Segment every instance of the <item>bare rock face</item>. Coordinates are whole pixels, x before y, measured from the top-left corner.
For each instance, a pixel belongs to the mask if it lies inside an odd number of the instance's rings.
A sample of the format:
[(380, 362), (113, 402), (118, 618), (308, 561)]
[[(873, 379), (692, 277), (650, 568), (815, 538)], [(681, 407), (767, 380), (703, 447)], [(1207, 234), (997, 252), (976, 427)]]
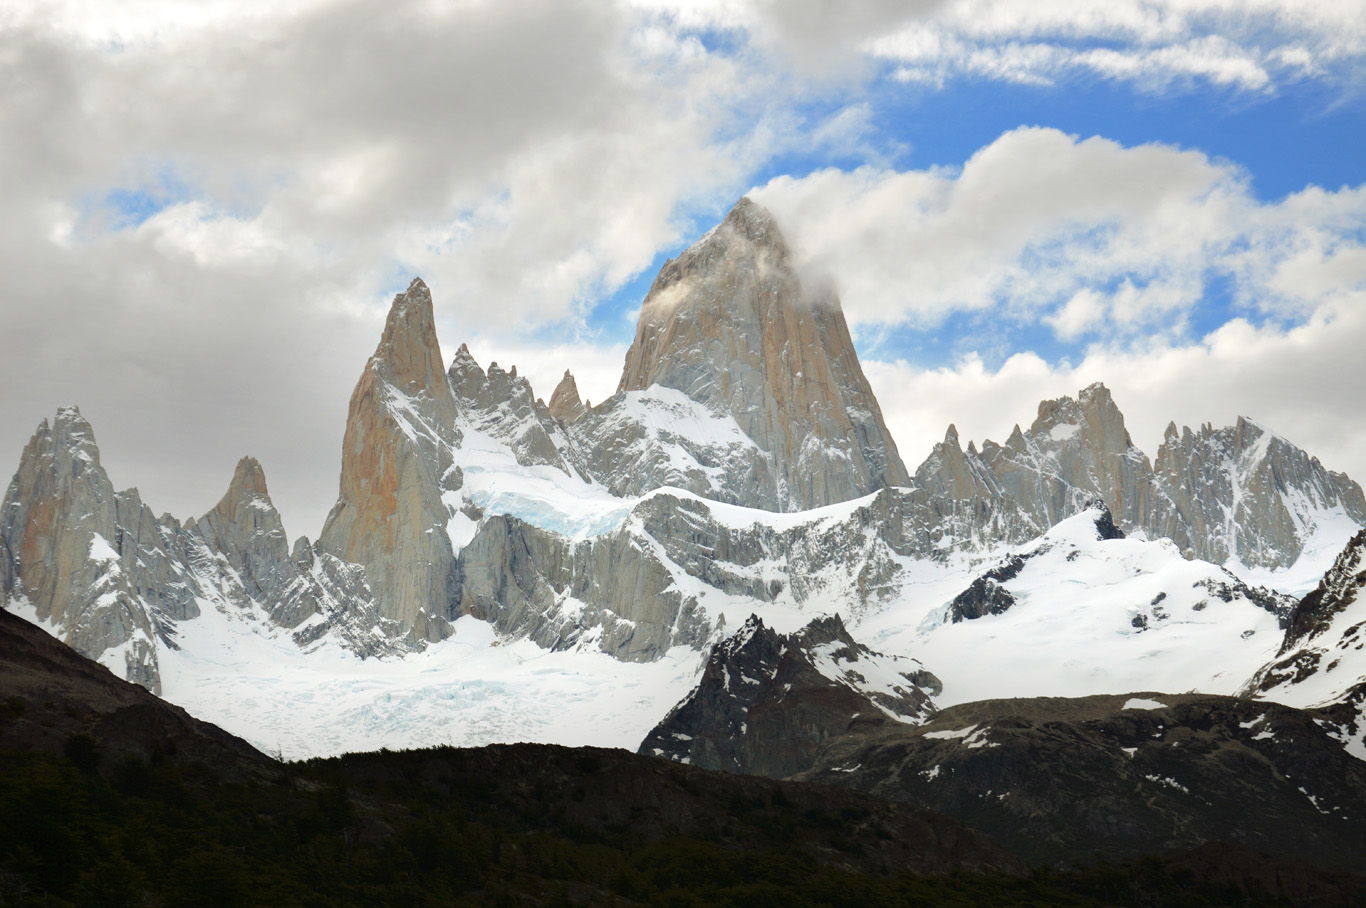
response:
[(290, 565), (289, 574), (296, 573), (289, 561), (288, 542), (280, 517), (270, 500), (263, 470), (255, 458), (245, 457), (237, 465), (229, 489), (214, 509), (194, 523), (193, 527), (212, 550), (223, 553), (241, 577), (249, 595), (258, 600), (276, 599), (282, 590), (278, 574), (283, 566)]
[(380, 613), (416, 640), (438, 640), (449, 634), (449, 615), (454, 593), (455, 556), (445, 528), (450, 515), (441, 498), (444, 485), (459, 484), (451, 452), (460, 440), (455, 426), (457, 405), (440, 358), (429, 290), (419, 278), (394, 298), (379, 345), (367, 364), (351, 398), (343, 447), (339, 498), (328, 517), (318, 541), (319, 551), (364, 567), (366, 581)]
[(1039, 525), (1048, 527), (1083, 508), (1092, 499), (1099, 498), (1127, 526), (1143, 525), (1155, 506), (1150, 464), (1144, 454), (1132, 443), (1122, 416), (1107, 387), (1096, 383), (1082, 390), (1076, 399), (1065, 397), (1040, 403), (1037, 416), (1027, 433), (1015, 430), (1003, 445), (984, 443), (981, 458), (995, 476), (1004, 492), (1024, 504)]
[(1360, 486), (1344, 475), (1325, 469), (1317, 459), (1250, 419), (1241, 416), (1234, 426), (1216, 430), (1206, 424), (1198, 432), (1169, 426), (1154, 463), (1158, 484), (1175, 505), (1175, 510), (1150, 528), (1155, 534), (1169, 536), (1181, 544), (1183, 535), (1195, 556), (1218, 562), (1234, 557), (1251, 567), (1282, 567), (1293, 563), (1302, 552), (1307, 530), (1312, 531), (1317, 515), (1339, 508), (1360, 525), (1366, 525), (1366, 499)]
[(252, 457), (240, 460), (228, 491), (213, 511), (183, 525), (168, 514), (156, 519), (135, 488), (116, 493), (101, 464), (92, 429), (75, 408), (65, 408), (51, 422), (41, 424), (26, 449), (0, 515), (0, 602), (50, 629), (81, 654), (104, 663), (122, 677), (160, 693), (159, 648), (177, 648), (178, 624), (201, 616), (203, 606), (242, 616), (263, 615), (269, 625), (286, 629), (304, 647), (331, 631), (344, 646), (363, 656), (393, 651), (397, 630), (376, 614), (361, 568), (313, 552), (304, 541), (291, 557), (279, 515), (269, 500), (263, 469)]
[(554, 651), (588, 644), (623, 661), (649, 661), (659, 658), (673, 645), (703, 646), (712, 629), (694, 600), (676, 589), (676, 577), (654, 549), (642, 544), (641, 536), (629, 528), (576, 543), (508, 516), (497, 516), (486, 521), (459, 555), (459, 611), (491, 622), (501, 633), (525, 638)]
[(738, 203), (719, 226), (662, 268), (642, 306), (635, 339), (628, 352), (618, 394), (659, 386), (675, 389), (719, 416), (730, 417), (771, 461), (771, 473), (744, 503), (769, 509), (800, 510), (859, 497), (888, 485), (905, 485), (909, 479), (857, 358), (835, 293), (802, 286), (783, 238), (770, 213), (746, 198)]
[(777, 509), (779, 501), (772, 457), (758, 446), (729, 415), (717, 415), (679, 390), (657, 386), (645, 390), (618, 393), (568, 427), (572, 454), (576, 456), (583, 472), (594, 477), (614, 495), (628, 497), (641, 496), (664, 487), (679, 488), (707, 498), (728, 503)]
[(147, 606), (137, 595), (134, 581), (121, 562), (118, 547), (125, 543), (118, 518), (121, 504), (132, 503), (117, 496), (101, 464), (92, 429), (75, 408), (60, 409), (50, 427), (44, 420), (22, 454), (19, 470), (8, 488), (0, 516), (0, 537), (13, 560), (7, 573), (4, 601), (21, 600), (37, 620), (56, 630), (64, 641), (82, 653), (105, 655), (105, 663), (157, 693), (160, 688), (154, 641), (156, 630)]
[[(987, 440), (980, 451), (962, 449), (953, 426), (915, 473), (914, 487), (949, 500), (992, 502), (997, 517), (1017, 509), (1017, 525), (1004, 527), (1006, 541), (1021, 542), (1040, 533), (1099, 498), (1125, 532), (1141, 531), (1151, 538), (1170, 538), (1187, 557), (1221, 563), (1236, 559), (1247, 566), (1275, 568), (1293, 565), (1324, 514), (1340, 512), (1366, 526), (1366, 501), (1359, 486), (1347, 477), (1330, 471), (1293, 444), (1243, 417), (1233, 427), (1217, 430), (1205, 425), (1198, 433), (1170, 426), (1153, 463), (1133, 444), (1117, 406), (1106, 386), (1094, 383), (1076, 396), (1043, 401), (1028, 431), (1017, 426), (1003, 445)], [(954, 540), (954, 547), (974, 547), (972, 535)]]
[(1315, 589), (1302, 598), (1290, 615), (1284, 640), (1275, 658), (1257, 672), (1245, 688), (1244, 694), (1299, 706), (1322, 706), (1332, 714), (1331, 722), (1320, 723), (1353, 753), (1366, 760), (1366, 594), (1366, 530), (1362, 530), (1351, 539)]
[(549, 414), (566, 426), (573, 424), (584, 416), (586, 409), (580, 397), (574, 377), (570, 371), (566, 370), (562, 379), (553, 391), (548, 404)]

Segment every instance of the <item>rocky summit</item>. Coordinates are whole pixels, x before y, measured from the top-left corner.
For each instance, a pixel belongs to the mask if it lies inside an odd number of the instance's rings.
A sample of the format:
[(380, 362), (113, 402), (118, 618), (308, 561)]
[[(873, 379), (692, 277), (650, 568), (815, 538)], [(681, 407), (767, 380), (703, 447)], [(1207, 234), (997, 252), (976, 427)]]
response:
[(640, 745), (639, 752), (707, 768), (781, 778), (808, 767), (822, 744), (848, 732), (853, 725), (877, 726), (891, 719), (911, 723), (925, 720), (935, 712), (931, 697), (941, 689), (940, 681), (916, 661), (884, 656), (853, 640), (838, 615), (816, 619), (795, 634), (778, 634), (753, 615), (736, 634), (714, 647), (696, 689), (670, 712)]
[(662, 268), (642, 306), (634, 341), (629, 349), (618, 392), (644, 391), (654, 386), (676, 389), (717, 415), (729, 416), (766, 457), (767, 472), (752, 474), (749, 493), (737, 496), (740, 504), (780, 510), (803, 510), (861, 496), (885, 486), (904, 486), (909, 478), (859, 363), (838, 299), (831, 290), (802, 283), (777, 223), (768, 211), (746, 198), (739, 201), (719, 226)]

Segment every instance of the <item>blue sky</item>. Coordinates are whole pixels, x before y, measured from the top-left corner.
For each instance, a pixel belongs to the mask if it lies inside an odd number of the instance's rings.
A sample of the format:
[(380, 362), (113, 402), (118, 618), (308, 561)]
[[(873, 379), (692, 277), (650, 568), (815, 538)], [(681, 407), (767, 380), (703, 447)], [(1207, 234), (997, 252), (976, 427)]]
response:
[(775, 3), (768, 0), (624, 0), (620, 3), (332, 0), (214, 2), (25, 0), (0, 11), (0, 238), (0, 335), (10, 340), (0, 366), (0, 450), (14, 457), (38, 420), (73, 402), (91, 418), (116, 485), (138, 485), (154, 508), (188, 516), (212, 506), (241, 454), (261, 458), (291, 532), (315, 533), (331, 500), (348, 393), (376, 339), (389, 298), (417, 272), (432, 285), (444, 353), (467, 341), (478, 360), (517, 364), (544, 396), (568, 367), (594, 401), (613, 392), (637, 309), (660, 265), (714, 224), (747, 191), (775, 213), (804, 269), (834, 280), (888, 422), (912, 469), (954, 421), (964, 439), (1003, 436), (1039, 402), (1101, 379), (1111, 386), (1138, 444), (1153, 454), (1163, 426), (1257, 416), (1338, 469), (1366, 477), (1366, 406), (1358, 398), (1366, 333), (1366, 16), (1340, 2), (1181, 0), (950, 0)]

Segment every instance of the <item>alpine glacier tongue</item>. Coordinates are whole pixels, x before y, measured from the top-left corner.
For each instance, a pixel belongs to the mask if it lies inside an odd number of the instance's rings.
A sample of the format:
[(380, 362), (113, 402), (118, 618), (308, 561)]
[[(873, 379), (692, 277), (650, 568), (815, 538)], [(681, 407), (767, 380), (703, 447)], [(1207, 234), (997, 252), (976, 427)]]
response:
[(441, 499), (442, 490), (458, 488), (461, 479), (451, 451), (459, 442), (456, 401), (444, 370), (436, 336), (430, 292), (424, 282), (415, 278), (407, 290), (394, 298), (380, 342), (352, 394), (343, 446), (339, 496), (318, 539), (319, 550), (343, 561), (362, 565), (380, 615), (394, 622), (416, 640), (437, 640), (449, 635), (448, 608), (454, 597), (455, 556), (445, 528), (450, 514)]
[(736, 503), (773, 510), (802, 510), (860, 497), (885, 486), (906, 485), (909, 477), (885, 425), (878, 404), (860, 366), (836, 294), (803, 286), (778, 227), (767, 210), (743, 197), (719, 226), (662, 268), (642, 306), (634, 342), (628, 352), (618, 392), (644, 391), (654, 385), (675, 389), (720, 416), (729, 416), (772, 462), (767, 475), (756, 475), (753, 491)]

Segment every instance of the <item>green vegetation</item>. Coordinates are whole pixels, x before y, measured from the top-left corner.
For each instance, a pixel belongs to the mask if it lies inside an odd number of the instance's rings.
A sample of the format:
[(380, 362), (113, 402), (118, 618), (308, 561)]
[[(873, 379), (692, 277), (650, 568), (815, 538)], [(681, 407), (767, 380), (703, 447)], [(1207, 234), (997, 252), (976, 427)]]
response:
[[(434, 782), (419, 777), (442, 753), (374, 755), (286, 766), (247, 781), (229, 782), (210, 768), (159, 756), (149, 760), (103, 758), (95, 741), (73, 736), (61, 756), (0, 750), (0, 906), (182, 906), (198, 908), (381, 906), (654, 905), (681, 908), (848, 906), (1069, 906), (1134, 905), (1206, 906), (1244, 904), (1236, 893), (1201, 884), (1158, 861), (1093, 868), (1083, 873), (990, 874), (938, 876), (858, 872), (840, 859), (853, 845), (841, 842), (844, 825), (864, 818), (795, 811), (783, 796), (737, 798), (727, 805), (726, 834), (643, 836), (629, 824), (586, 825), (569, 820), (562, 805), (573, 802), (575, 789), (549, 790), (542, 782), (521, 790), (506, 780), (475, 785), (454, 775)], [(831, 858), (813, 857), (794, 845), (818, 835)], [(603, 772), (589, 753), (574, 772)]]

